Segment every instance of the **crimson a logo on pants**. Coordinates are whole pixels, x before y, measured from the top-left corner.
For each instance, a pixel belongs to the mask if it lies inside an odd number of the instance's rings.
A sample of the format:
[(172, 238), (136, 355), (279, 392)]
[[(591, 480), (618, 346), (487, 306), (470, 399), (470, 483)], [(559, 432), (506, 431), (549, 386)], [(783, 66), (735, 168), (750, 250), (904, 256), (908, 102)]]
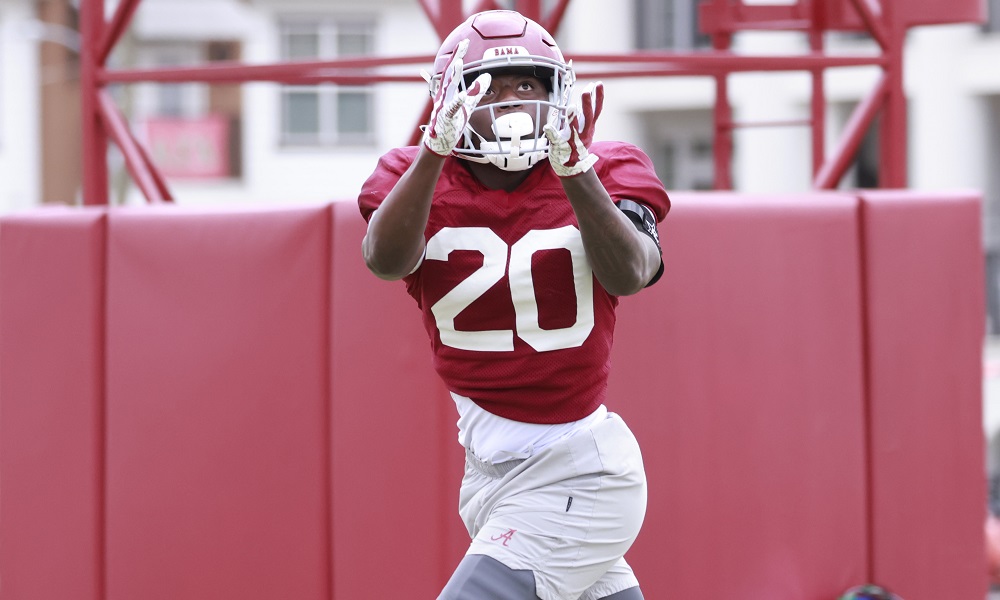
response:
[(514, 529), (508, 529), (507, 531), (498, 535), (491, 537), (491, 540), (496, 541), (503, 540), (503, 546), (507, 547), (513, 536), (517, 531)]

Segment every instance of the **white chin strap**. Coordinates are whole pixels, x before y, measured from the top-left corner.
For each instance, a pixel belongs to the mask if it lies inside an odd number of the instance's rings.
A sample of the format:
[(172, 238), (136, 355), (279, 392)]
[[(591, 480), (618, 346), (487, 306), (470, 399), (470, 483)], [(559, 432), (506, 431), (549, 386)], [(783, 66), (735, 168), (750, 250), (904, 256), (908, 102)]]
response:
[(506, 171), (519, 171), (528, 169), (541, 158), (546, 156), (548, 143), (546, 137), (523, 139), (521, 137), (536, 134), (534, 122), (529, 114), (521, 112), (512, 112), (504, 115), (496, 119), (492, 128), (498, 141), (488, 141), (476, 133), (480, 140), (480, 151), (484, 154), (476, 159), (479, 162), (489, 162)]

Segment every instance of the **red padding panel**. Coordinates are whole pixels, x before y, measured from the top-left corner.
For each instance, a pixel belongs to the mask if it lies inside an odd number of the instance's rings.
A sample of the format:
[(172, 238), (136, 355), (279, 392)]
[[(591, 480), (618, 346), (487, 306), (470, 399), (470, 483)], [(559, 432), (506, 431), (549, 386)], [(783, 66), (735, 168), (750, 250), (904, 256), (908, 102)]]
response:
[(931, 195), (908, 192), (872, 192), (863, 196), (863, 213), (869, 337), (874, 557), (875, 577), (905, 598), (947, 598), (951, 600), (982, 600), (987, 590), (983, 532), (985, 513), (984, 452), (982, 435), (981, 372), (984, 325), (983, 256), (980, 243), (980, 202), (977, 195)]
[(332, 387), (334, 598), (435, 598), (468, 547), (469, 538), (457, 514), (458, 494), (464, 459), (456, 437), (456, 407), (432, 368), (430, 344), (421, 324), (420, 311), (401, 283), (380, 281), (365, 268), (360, 246), (366, 226), (353, 202), (334, 204), (332, 334)]
[(102, 462), (103, 308), (105, 217), (103, 211), (54, 209), (0, 219), (0, 487), (0, 582), (3, 598), (41, 599), (46, 598), (101, 599)]
[[(455, 408), (434, 372), (419, 312), (401, 282), (380, 282), (364, 268), (359, 249), (365, 227), (353, 201), (321, 207), (240, 211), (145, 208), (141, 210), (46, 212), (0, 220), (0, 571), (4, 597), (106, 600), (435, 597), (469, 543), (455, 510), (463, 458), (455, 437)], [(643, 445), (651, 495), (646, 525), (629, 557), (649, 598), (830, 598), (871, 577), (910, 599), (982, 600), (986, 592), (982, 526), (985, 507), (980, 382), (983, 300), (978, 198), (881, 192), (858, 198), (829, 194), (780, 199), (719, 194), (675, 195), (673, 212), (662, 230), (667, 267), (663, 282), (621, 303), (609, 407), (626, 417)]]
[(176, 208), (113, 212), (109, 218), (107, 535), (108, 600), (216, 600), (221, 598), (321, 600), (329, 598), (328, 327), (330, 221), (328, 206), (311, 208), (236, 212), (187, 210)]
[(829, 194), (779, 199), (718, 194), (674, 195), (673, 211), (661, 229), (666, 267), (662, 282), (621, 302), (612, 374), (610, 407), (625, 416), (641, 442), (649, 481), (649, 504), (644, 528), (628, 557), (648, 598), (830, 599), (864, 579), (867, 566), (860, 284), (856, 198)]

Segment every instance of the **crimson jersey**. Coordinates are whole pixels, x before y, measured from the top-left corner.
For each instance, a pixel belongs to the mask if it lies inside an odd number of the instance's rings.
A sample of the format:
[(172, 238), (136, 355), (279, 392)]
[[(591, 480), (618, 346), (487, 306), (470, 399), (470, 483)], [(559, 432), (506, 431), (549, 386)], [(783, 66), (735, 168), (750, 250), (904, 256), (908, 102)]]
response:
[[(618, 298), (607, 293), (593, 275), (585, 254), (575, 215), (558, 178), (546, 164), (537, 166), (514, 192), (486, 189), (457, 158), (448, 158), (437, 184), (425, 234), (428, 249), (420, 266), (403, 281), (423, 312), (423, 321), (431, 341), (436, 370), (451, 391), (470, 398), (487, 411), (515, 421), (552, 424), (576, 421), (591, 413), (605, 400)], [(647, 156), (635, 146), (617, 142), (596, 142), (590, 150), (601, 157), (594, 169), (613, 200), (630, 199), (651, 208), (660, 222), (669, 210), (669, 199)], [(416, 157), (418, 146), (392, 150), (383, 156), (359, 195), (359, 205), (366, 222)]]

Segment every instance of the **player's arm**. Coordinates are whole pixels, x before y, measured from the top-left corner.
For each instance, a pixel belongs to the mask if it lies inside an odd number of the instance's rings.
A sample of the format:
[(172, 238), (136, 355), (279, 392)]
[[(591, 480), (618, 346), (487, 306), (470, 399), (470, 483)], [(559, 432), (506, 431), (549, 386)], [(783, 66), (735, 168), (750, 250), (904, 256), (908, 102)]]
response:
[(459, 88), (468, 41), (464, 40), (459, 45), (434, 94), (433, 110), (416, 158), (370, 218), (368, 230), (362, 244), (362, 253), (369, 270), (382, 279), (395, 280), (406, 276), (416, 268), (423, 254), (425, 243), (424, 234), (427, 224), (435, 188), (446, 159), (460, 141), (471, 113), (488, 89), (491, 79), (489, 74), (482, 74), (465, 91)]
[(576, 215), (586, 253), (592, 269), (599, 282), (610, 294), (622, 296), (634, 294), (643, 289), (658, 273), (662, 264), (660, 249), (653, 237), (639, 229), (634, 221), (625, 212), (615, 205), (594, 171), (590, 170), (577, 176), (562, 178), (562, 184)]
[(418, 152), (414, 161), (372, 215), (362, 245), (362, 253), (368, 269), (378, 277), (388, 280), (400, 279), (413, 271), (423, 254), (425, 241), (424, 232), (428, 221), (434, 190), (446, 159), (422, 146)]
[[(587, 150), (593, 138), (594, 127), (603, 105), (603, 87), (599, 82), (584, 92), (581, 99), (582, 111), (573, 106), (568, 110), (564, 119), (552, 121), (545, 126), (545, 133), (548, 139), (550, 164), (558, 176), (576, 215), (586, 253), (592, 269), (599, 282), (610, 293), (616, 295), (630, 295), (638, 292), (657, 277), (662, 264), (660, 249), (655, 237), (655, 221), (652, 231), (643, 228), (643, 216), (638, 216), (635, 222), (615, 205), (592, 167), (599, 158)], [(644, 210), (636, 204), (636, 211)]]

